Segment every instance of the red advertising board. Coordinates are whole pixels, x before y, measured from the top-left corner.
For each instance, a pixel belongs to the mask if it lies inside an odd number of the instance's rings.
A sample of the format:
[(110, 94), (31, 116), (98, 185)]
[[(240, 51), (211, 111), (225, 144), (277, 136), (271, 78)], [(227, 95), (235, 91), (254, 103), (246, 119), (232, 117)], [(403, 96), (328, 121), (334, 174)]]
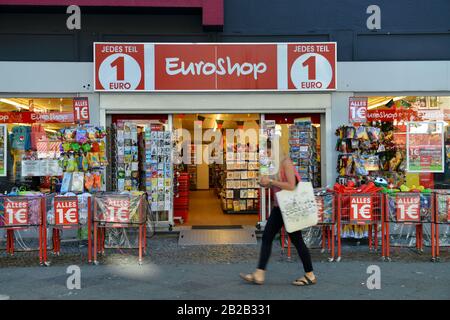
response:
[(8, 198), (4, 202), (4, 226), (24, 226), (29, 224), (28, 213), (28, 200), (19, 200)]
[(33, 112), (0, 112), (0, 124), (5, 123), (74, 123), (74, 117), (73, 113), (69, 112), (53, 112), (49, 113)]
[(79, 223), (78, 202), (76, 197), (54, 197), (55, 223), (57, 225), (73, 225)]
[(74, 122), (77, 123), (83, 124), (85, 123), (89, 123), (90, 118), (89, 117), (89, 102), (87, 97), (77, 97), (73, 99), (73, 112)]
[(336, 89), (336, 42), (323, 43), (264, 43), (240, 44), (226, 43), (216, 44), (189, 44), (185, 43), (169, 44), (141, 43), (94, 43), (95, 90), (100, 91), (187, 91), (210, 90), (214, 91), (233, 90), (284, 90), (307, 91), (323, 91)]
[(130, 205), (130, 201), (129, 199), (109, 197), (105, 201), (105, 207), (104, 218), (106, 222), (119, 224), (126, 223), (130, 223), (130, 213), (129, 209)]
[(413, 195), (407, 196), (399, 195), (396, 197), (397, 213), (397, 222), (420, 222), (420, 195)]
[(365, 123), (367, 120), (368, 97), (350, 97), (349, 100), (349, 122), (352, 123)]
[(372, 219), (372, 201), (371, 196), (356, 195), (350, 197), (350, 219), (352, 223), (359, 224), (365, 224), (369, 223)]

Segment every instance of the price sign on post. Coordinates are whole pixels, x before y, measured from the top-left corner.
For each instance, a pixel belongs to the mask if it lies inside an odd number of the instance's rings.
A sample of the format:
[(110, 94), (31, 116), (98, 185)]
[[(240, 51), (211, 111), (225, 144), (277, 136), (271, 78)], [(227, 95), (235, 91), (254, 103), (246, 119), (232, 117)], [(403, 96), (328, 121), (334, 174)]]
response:
[(367, 118), (368, 98), (366, 97), (350, 97), (349, 100), (349, 122), (352, 123), (363, 123), (367, 122)]
[(54, 203), (55, 215), (55, 225), (70, 225), (79, 223), (78, 202), (78, 198), (59, 197), (55, 197)]
[(4, 223), (7, 226), (19, 226), (28, 225), (29, 221), (28, 216), (28, 200), (18, 200), (7, 198), (4, 203), (5, 220)]
[(130, 204), (130, 200), (123, 198), (106, 198), (105, 204), (105, 208), (104, 217), (106, 222), (111, 223), (115, 223), (119, 224), (124, 223), (130, 223), (130, 210), (129, 212)]
[(420, 195), (412, 195), (410, 196), (396, 196), (397, 210), (397, 222), (420, 222)]
[(361, 224), (366, 224), (372, 220), (372, 202), (370, 196), (350, 196), (350, 219), (352, 223)]
[(77, 97), (73, 99), (73, 103), (74, 121), (76, 123), (89, 123), (90, 118), (89, 117), (89, 102), (87, 97)]

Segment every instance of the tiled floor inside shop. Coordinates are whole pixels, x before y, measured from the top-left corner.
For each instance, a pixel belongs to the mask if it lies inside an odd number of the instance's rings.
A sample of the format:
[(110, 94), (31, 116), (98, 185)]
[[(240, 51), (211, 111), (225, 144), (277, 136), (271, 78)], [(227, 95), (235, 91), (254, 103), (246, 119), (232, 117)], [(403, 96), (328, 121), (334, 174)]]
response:
[(183, 224), (186, 226), (209, 225), (219, 225), (223, 226), (228, 225), (250, 225), (255, 226), (258, 220), (258, 214), (224, 214), (221, 208), (221, 204), (220, 200), (215, 194), (214, 190), (205, 190), (203, 191), (191, 191), (190, 193), (189, 214), (187, 223)]

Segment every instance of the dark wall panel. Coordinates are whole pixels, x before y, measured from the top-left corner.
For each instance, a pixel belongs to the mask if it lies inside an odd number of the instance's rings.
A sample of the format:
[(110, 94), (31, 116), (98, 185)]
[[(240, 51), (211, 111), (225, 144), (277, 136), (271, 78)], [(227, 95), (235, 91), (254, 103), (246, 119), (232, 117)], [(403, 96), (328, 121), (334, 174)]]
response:
[(220, 42), (322, 42), (331, 41), (330, 36), (326, 34), (322, 35), (271, 35), (273, 36), (267, 35), (233, 35), (229, 34), (227, 35), (223, 35), (219, 36)]
[(9, 61), (78, 61), (78, 55), (76, 49), (76, 41), (75, 36), (71, 34), (64, 35), (50, 34), (52, 35), (42, 34), (0, 34), (0, 42), (1, 46), (0, 53), (0, 60)]
[[(22, 7), (0, 7), (0, 60), (47, 61), (92, 61), (92, 45), (94, 41), (185, 42), (269, 42), (334, 41), (338, 43), (338, 61), (413, 60), (450, 60), (450, 0), (341, 0), (337, 1), (325, 0), (225, 0), (225, 23), (223, 32), (216, 32), (205, 30), (202, 25), (202, 13), (197, 10), (153, 10), (122, 8), (90, 8), (82, 7), (82, 29), (78, 31), (67, 30), (66, 25), (67, 16), (63, 7), (40, 8)], [(366, 27), (367, 14), (366, 9), (371, 3), (381, 6), (381, 30), (371, 33)]]
[(365, 35), (357, 35), (355, 53), (355, 60), (366, 60), (370, 61), (385, 60), (450, 60), (450, 33), (448, 34), (425, 34), (421, 35), (417, 34)]
[(109, 34), (100, 35), (101, 41), (106, 42), (166, 42), (164, 43), (171, 42), (211, 42), (210, 37), (201, 34), (197, 35), (155, 35), (151, 34), (131, 35)]

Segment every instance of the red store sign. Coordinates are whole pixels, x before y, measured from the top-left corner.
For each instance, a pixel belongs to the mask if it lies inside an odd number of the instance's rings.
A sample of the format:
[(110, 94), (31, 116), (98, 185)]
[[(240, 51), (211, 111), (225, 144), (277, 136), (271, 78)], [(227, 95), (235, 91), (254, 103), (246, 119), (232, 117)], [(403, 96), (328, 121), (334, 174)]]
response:
[(100, 91), (182, 91), (211, 90), (268, 90), (323, 91), (336, 89), (336, 42), (321, 43), (238, 44), (199, 44), (109, 43), (94, 43), (95, 90)]
[(49, 113), (27, 112), (0, 112), (0, 124), (3, 123), (74, 123), (74, 117), (73, 113), (69, 112), (53, 112)]

